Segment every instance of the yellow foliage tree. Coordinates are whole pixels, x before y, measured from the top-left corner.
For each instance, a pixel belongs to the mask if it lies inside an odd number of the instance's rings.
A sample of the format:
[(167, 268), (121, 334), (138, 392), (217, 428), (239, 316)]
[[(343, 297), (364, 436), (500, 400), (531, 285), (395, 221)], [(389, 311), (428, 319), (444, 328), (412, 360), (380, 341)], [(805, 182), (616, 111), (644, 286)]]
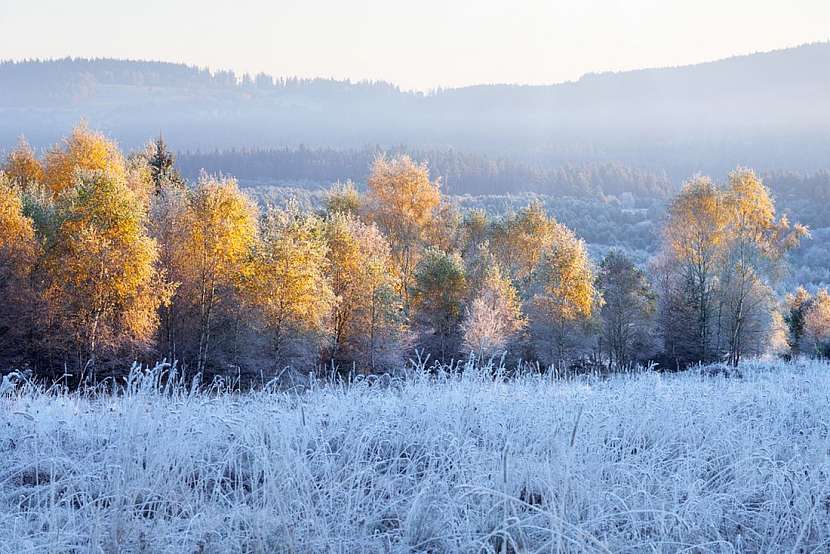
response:
[(175, 208), (169, 216), (174, 218), (176, 238), (171, 237), (170, 251), (164, 254), (175, 267), (174, 277), (178, 286), (176, 302), (193, 305), (198, 319), (196, 355), (196, 371), (200, 372), (206, 369), (211, 344), (215, 313), (224, 293), (230, 293), (238, 288), (256, 238), (257, 230), (257, 210), (253, 202), (240, 191), (235, 180), (203, 177), (189, 195), (183, 211)]
[(399, 291), (407, 306), (409, 301), (409, 292), (412, 286), (415, 267), (423, 251), (430, 226), (437, 225), (435, 214), (441, 203), (439, 182), (430, 182), (427, 164), (417, 164), (408, 156), (404, 155), (393, 159), (382, 157), (375, 160), (368, 182), (368, 192), (365, 210), (368, 219), (377, 224), (389, 240), (393, 257), (399, 273)]
[(725, 260), (719, 276), (720, 299), (716, 351), (726, 350), (729, 363), (737, 365), (743, 354), (748, 341), (764, 341), (765, 330), (770, 328), (766, 320), (771, 320), (770, 299), (772, 292), (766, 282), (774, 273), (775, 268), (786, 252), (796, 246), (801, 238), (807, 234), (806, 228), (800, 225), (791, 227), (786, 217), (776, 219), (775, 205), (767, 189), (753, 171), (745, 168), (739, 168), (730, 173), (728, 187), (723, 193), (727, 217), (725, 229)]
[(53, 344), (59, 344), (62, 336), (69, 340), (69, 351), (75, 354), (79, 367), (89, 362), (94, 367), (99, 354), (113, 355), (126, 348), (134, 352), (148, 347), (156, 329), (158, 306), (167, 299), (166, 288), (155, 268), (157, 257), (157, 243), (146, 234), (144, 206), (123, 180), (123, 175), (89, 170), (78, 172), (75, 185), (63, 191), (57, 201), (57, 216), (59, 223), (52, 244), (47, 246), (44, 264), (47, 274), (45, 295), (48, 304)]
[(491, 251), (500, 265), (517, 285), (526, 292), (529, 288), (533, 272), (538, 266), (544, 252), (550, 248), (553, 242), (557, 224), (552, 218), (548, 217), (542, 204), (538, 202), (534, 202), (515, 214), (510, 214), (501, 221), (494, 225), (490, 242)]
[(387, 241), (375, 225), (365, 223), (350, 215), (339, 213), (330, 217), (326, 226), (329, 266), (329, 279), (336, 301), (332, 314), (332, 344), (330, 356), (333, 360), (354, 363), (361, 369), (374, 371), (380, 363), (388, 363), (394, 356), (402, 331), (400, 317), (401, 303), (399, 295), (395, 294), (394, 264)]
[(0, 172), (0, 299), (0, 349), (4, 359), (12, 359), (25, 348), (21, 341), (33, 324), (32, 317), (34, 294), (30, 277), (39, 252), (39, 245), (36, 239), (32, 220), (24, 215), (19, 186), (12, 184), (3, 172)]
[(76, 127), (68, 137), (64, 139), (61, 145), (57, 145), (47, 152), (45, 159), (44, 183), (52, 192), (56, 194), (74, 185), (77, 170), (83, 170), (104, 171), (117, 181), (125, 181), (127, 173), (125, 159), (114, 142), (106, 138), (103, 134), (91, 130), (83, 123)]
[(562, 225), (556, 224), (552, 229), (550, 245), (543, 253), (537, 269), (534, 271), (535, 293), (532, 299), (536, 321), (535, 326), (536, 334), (545, 338), (542, 342), (547, 343), (552, 349), (553, 358), (558, 364), (567, 358), (569, 327), (575, 324), (581, 324), (590, 319), (601, 300), (594, 285), (595, 278), (585, 245), (574, 233)]
[(335, 299), (324, 273), (328, 267), (327, 250), (322, 221), (317, 216), (300, 214), (294, 205), (285, 210), (271, 209), (265, 216), (261, 229), (261, 236), (255, 247), (251, 264), (246, 268), (243, 289), (247, 303), (261, 311), (265, 327), (272, 333), (275, 356), (278, 362), (283, 358), (289, 333), (317, 333), (323, 330)]
[(820, 289), (815, 295), (808, 309), (804, 318), (804, 336), (808, 346), (815, 355), (825, 357), (830, 356), (830, 292), (826, 289)]
[(690, 287), (688, 293), (694, 303), (697, 329), (693, 350), (699, 359), (708, 360), (711, 355), (711, 335), (715, 306), (715, 297), (718, 271), (724, 259), (727, 236), (728, 211), (720, 190), (706, 177), (697, 176), (685, 184), (681, 192), (669, 206), (667, 222), (664, 231), (665, 249)]
[[(727, 185), (722, 188), (715, 186), (708, 178), (698, 176), (688, 182), (670, 206), (664, 233), (664, 253), (686, 286), (686, 296), (691, 299), (697, 327), (692, 347), (688, 348), (692, 361), (706, 361), (724, 357), (732, 364), (737, 364), (749, 346), (763, 343), (773, 328), (770, 281), (775, 277), (775, 269), (787, 251), (796, 246), (808, 230), (800, 225), (791, 226), (786, 218), (776, 218), (775, 205), (768, 191), (759, 178), (749, 169), (739, 168), (730, 173)], [(675, 310), (677, 306), (667, 306), (667, 310)]]
[(28, 189), (34, 185), (43, 181), (44, 175), (43, 167), (35, 155), (33, 150), (25, 139), (21, 137), (16, 148), (10, 152), (2, 169), (10, 180), (16, 183), (24, 189)]
[(351, 180), (344, 183), (337, 183), (330, 188), (325, 197), (325, 203), (326, 211), (330, 214), (337, 214), (341, 213), (357, 215), (360, 209), (361, 203), (360, 195)]

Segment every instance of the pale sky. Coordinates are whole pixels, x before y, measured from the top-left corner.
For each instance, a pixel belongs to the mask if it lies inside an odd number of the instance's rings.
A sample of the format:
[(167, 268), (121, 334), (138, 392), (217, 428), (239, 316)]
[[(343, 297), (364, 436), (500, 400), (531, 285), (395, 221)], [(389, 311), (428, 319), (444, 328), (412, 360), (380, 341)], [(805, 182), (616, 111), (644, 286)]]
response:
[(476, 0), (232, 0), (0, 0), (0, 58), (109, 57), (173, 61), (208, 67), (254, 73), (262, 71), (277, 76), (327, 77), (391, 81), (407, 89), (427, 90), (435, 87), (490, 83), (546, 84), (572, 80), (588, 72), (680, 65), (830, 39), (830, 0), (562, 0)]

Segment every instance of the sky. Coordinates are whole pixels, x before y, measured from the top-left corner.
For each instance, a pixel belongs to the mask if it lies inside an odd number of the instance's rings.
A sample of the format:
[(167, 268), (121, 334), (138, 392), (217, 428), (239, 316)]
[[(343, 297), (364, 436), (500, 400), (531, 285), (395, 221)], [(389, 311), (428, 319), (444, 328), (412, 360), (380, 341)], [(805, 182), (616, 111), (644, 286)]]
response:
[(549, 84), (577, 79), (584, 73), (682, 65), (830, 39), (830, 0), (474, 0), (262, 0), (0, 0), (0, 56), (4, 59), (53, 58), (69, 56), (164, 60), (233, 71), (288, 76), (386, 80), (407, 89), (421, 90), (489, 83)]

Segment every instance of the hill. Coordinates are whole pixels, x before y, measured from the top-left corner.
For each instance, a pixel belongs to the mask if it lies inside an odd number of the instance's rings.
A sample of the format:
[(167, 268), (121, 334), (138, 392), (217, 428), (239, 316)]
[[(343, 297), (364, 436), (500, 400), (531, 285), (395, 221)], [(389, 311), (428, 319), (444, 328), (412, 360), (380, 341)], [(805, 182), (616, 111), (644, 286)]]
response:
[(178, 149), (201, 150), (298, 146), (362, 149), (368, 144), (385, 146), (405, 144), (413, 148), (448, 149), (498, 155), (549, 168), (571, 163), (616, 162), (631, 166), (665, 170), (678, 178), (698, 170), (719, 174), (740, 163), (762, 170), (782, 169), (813, 170), (825, 167), (830, 156), (830, 139), (826, 132), (830, 117), (830, 43), (821, 43), (750, 55), (690, 66), (587, 75), (577, 81), (546, 86), (487, 85), (439, 90), (426, 94), (404, 91), (389, 83), (241, 76), (225, 71), (215, 72), (179, 64), (104, 59), (7, 62), (0, 64), (0, 145), (10, 145), (24, 129), (35, 146), (49, 145), (81, 117), (112, 134), (128, 147), (137, 146), (161, 130)]

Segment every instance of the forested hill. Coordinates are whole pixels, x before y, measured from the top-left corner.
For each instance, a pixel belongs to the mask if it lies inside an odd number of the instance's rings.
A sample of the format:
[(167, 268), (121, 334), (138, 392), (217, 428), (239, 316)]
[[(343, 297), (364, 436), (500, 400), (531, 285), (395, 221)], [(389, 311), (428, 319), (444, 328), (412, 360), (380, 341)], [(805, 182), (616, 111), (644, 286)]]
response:
[(276, 79), (269, 76), (239, 76), (227, 71), (214, 72), (178, 64), (100, 59), (9, 62), (0, 65), (0, 146), (9, 146), (24, 129), (33, 145), (41, 147), (52, 143), (82, 117), (132, 148), (163, 130), (169, 142), (179, 150), (247, 148), (314, 147), (361, 149), (367, 144), (390, 145), (404, 144), (417, 149), (449, 149), (503, 157), (546, 168), (601, 162), (666, 171), (675, 179), (699, 170), (718, 175), (741, 163), (762, 170), (815, 170), (826, 166), (830, 157), (830, 71), (830, 42), (682, 67), (587, 75), (577, 81), (547, 86), (489, 85), (440, 90), (427, 94), (406, 92), (389, 83), (326, 80)]

